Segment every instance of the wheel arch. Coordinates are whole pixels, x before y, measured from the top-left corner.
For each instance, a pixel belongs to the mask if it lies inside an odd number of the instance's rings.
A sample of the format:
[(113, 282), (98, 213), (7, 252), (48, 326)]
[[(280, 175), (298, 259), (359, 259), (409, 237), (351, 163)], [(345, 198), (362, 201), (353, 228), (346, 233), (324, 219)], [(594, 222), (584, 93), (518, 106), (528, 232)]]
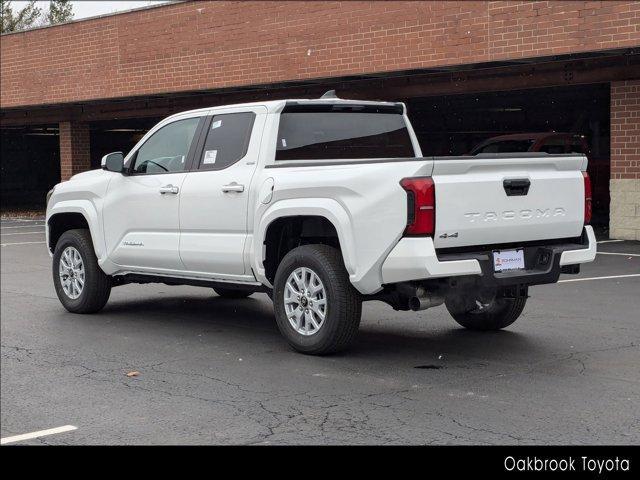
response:
[(57, 241), (64, 232), (72, 229), (85, 228), (89, 230), (95, 253), (99, 261), (104, 258), (104, 245), (101, 239), (101, 230), (97, 213), (92, 203), (84, 200), (70, 205), (65, 202), (61, 202), (55, 205), (47, 212), (46, 225), (46, 237), (47, 247), (50, 253), (53, 254)]
[[(273, 242), (279, 230), (290, 224), (308, 222), (307, 225), (312, 225), (318, 236), (299, 237), (319, 239), (316, 243), (324, 243), (336, 247), (340, 250), (346, 270), (350, 276), (355, 273), (355, 259), (354, 240), (350, 230), (350, 219), (345, 209), (335, 200), (323, 198), (318, 199), (284, 200), (273, 204), (260, 219), (254, 240), (253, 268), (257, 279), (271, 287), (275, 275), (273, 261), (270, 264), (269, 255), (273, 255), (274, 249)], [(338, 245), (334, 245), (329, 241), (322, 241), (321, 237), (330, 238), (334, 234)], [(278, 252), (278, 261), (286, 254), (287, 250)]]

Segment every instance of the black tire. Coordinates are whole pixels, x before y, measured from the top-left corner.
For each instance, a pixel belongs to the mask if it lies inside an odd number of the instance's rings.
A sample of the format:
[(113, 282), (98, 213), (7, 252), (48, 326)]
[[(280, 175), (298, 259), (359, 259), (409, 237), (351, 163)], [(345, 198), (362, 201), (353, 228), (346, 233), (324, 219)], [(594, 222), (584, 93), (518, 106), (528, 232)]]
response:
[(237, 289), (216, 287), (212, 290), (219, 296), (224, 298), (235, 299), (239, 299), (246, 298), (256, 292), (249, 290)]
[[(470, 330), (487, 331), (499, 330), (508, 326), (515, 322), (521, 314), (526, 304), (527, 298), (526, 291), (524, 295), (517, 298), (496, 298), (496, 292), (493, 292), (492, 298), (487, 298), (479, 299), (477, 295), (457, 296), (447, 297), (445, 301), (446, 308), (457, 323)], [(484, 305), (478, 306), (476, 300), (480, 301)]]
[[(326, 245), (316, 244), (298, 247), (287, 253), (278, 266), (274, 284), (273, 301), (278, 328), (290, 345), (299, 352), (314, 355), (323, 355), (345, 350), (355, 339), (359, 326), (362, 308), (362, 303), (360, 295), (351, 284), (340, 253), (337, 249)], [(326, 315), (318, 330), (311, 335), (305, 336), (294, 329), (286, 315), (284, 296), (286, 283), (291, 273), (300, 267), (308, 267), (318, 276), (325, 288), (326, 296)]]
[[(97, 312), (103, 308), (109, 299), (112, 285), (111, 277), (105, 274), (98, 265), (89, 230), (84, 229), (76, 229), (63, 232), (56, 245), (53, 258), (53, 266), (52, 270), (55, 289), (58, 297), (63, 306), (70, 312), (84, 314)], [(85, 274), (84, 285), (80, 294), (76, 299), (72, 298), (65, 293), (59, 273), (60, 258), (67, 247), (74, 247), (81, 256)]]

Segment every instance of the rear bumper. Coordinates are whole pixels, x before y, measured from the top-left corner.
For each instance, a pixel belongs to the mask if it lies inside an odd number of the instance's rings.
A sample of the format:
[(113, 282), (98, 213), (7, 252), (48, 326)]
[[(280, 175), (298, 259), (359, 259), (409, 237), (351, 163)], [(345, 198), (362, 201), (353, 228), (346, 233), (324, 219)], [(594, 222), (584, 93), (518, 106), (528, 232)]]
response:
[(582, 238), (582, 248), (576, 249), (569, 249), (562, 251), (560, 261), (560, 266), (563, 266), (587, 263), (594, 261), (597, 253), (597, 244), (593, 228), (590, 224), (584, 227)]
[[(483, 284), (492, 286), (529, 285), (557, 282), (562, 270), (577, 272), (577, 268), (568, 266), (594, 261), (596, 254), (596, 241), (592, 226), (585, 226), (581, 238), (556, 242), (527, 242), (522, 245), (480, 247), (476, 250), (470, 251), (436, 252), (432, 239), (427, 237), (403, 238), (389, 254), (382, 267), (383, 284), (389, 284), (415, 280), (426, 280), (434, 278), (477, 276)], [(525, 257), (525, 270), (494, 273), (492, 251), (497, 248), (523, 248)]]

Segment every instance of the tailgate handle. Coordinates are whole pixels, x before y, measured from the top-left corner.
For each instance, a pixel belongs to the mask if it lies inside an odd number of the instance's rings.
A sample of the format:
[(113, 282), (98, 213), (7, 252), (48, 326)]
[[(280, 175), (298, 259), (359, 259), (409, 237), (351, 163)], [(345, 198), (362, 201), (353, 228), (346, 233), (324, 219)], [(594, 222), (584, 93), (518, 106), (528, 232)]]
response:
[(531, 183), (530, 180), (525, 178), (526, 179), (504, 179), (503, 184), (507, 196), (522, 196), (527, 195), (529, 188)]

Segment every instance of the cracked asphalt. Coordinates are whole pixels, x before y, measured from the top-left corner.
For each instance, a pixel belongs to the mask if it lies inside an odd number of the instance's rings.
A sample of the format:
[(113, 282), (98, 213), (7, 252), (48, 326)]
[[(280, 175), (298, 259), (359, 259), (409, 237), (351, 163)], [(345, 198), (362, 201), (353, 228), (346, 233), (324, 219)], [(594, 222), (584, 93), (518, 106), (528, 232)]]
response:
[[(50, 260), (43, 243), (44, 237), (39, 222), (2, 221), (2, 244), (1, 257), (1, 437), (71, 424), (78, 430), (20, 443), (33, 444), (640, 444), (640, 277), (570, 282), (533, 288), (522, 318), (504, 332), (472, 333), (458, 327), (442, 306), (422, 312), (396, 312), (380, 302), (365, 303), (358, 342), (348, 353), (327, 357), (309, 357), (292, 352), (277, 331), (270, 302), (262, 293), (241, 301), (222, 300), (209, 289), (160, 285), (130, 285), (114, 289), (107, 307), (100, 314), (84, 316), (67, 313), (58, 301), (52, 286)], [(584, 267), (579, 278), (640, 273), (640, 257), (600, 254), (595, 263)], [(601, 251), (640, 254), (639, 243), (621, 242), (598, 245)], [(126, 377), (129, 371), (139, 371), (138, 377)], [(16, 231), (26, 235), (5, 236)]]

